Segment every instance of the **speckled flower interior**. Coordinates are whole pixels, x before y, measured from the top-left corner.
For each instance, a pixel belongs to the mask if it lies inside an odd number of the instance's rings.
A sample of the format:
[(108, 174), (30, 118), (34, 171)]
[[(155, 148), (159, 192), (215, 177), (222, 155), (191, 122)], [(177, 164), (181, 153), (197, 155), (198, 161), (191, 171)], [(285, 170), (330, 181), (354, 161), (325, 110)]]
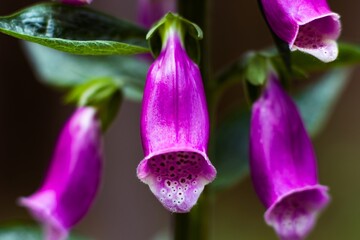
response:
[(196, 152), (182, 151), (178, 151), (176, 152), (170, 152), (157, 155), (154, 156), (145, 161), (147, 171), (146, 178), (142, 179), (145, 183), (149, 184), (150, 189), (164, 206), (169, 210), (173, 212), (188, 212), (195, 204), (206, 184), (213, 180), (215, 173), (213, 167), (209, 165), (209, 162), (200, 154)]
[(268, 224), (274, 227), (275, 230), (282, 240), (300, 240), (305, 238), (314, 226), (318, 215), (325, 208), (329, 201), (329, 198), (326, 191), (326, 188), (322, 187), (316, 187), (311, 189), (307, 189), (303, 191), (295, 192), (288, 195), (278, 201), (266, 212), (265, 217)]
[(299, 26), (299, 30), (296, 38), (294, 44), (291, 49), (294, 50), (299, 50), (310, 54), (325, 62), (329, 62), (335, 60), (338, 54), (338, 49), (336, 41), (339, 35), (340, 31), (340, 23), (338, 17), (332, 16), (328, 16), (326, 17), (320, 18), (312, 21), (306, 24)]

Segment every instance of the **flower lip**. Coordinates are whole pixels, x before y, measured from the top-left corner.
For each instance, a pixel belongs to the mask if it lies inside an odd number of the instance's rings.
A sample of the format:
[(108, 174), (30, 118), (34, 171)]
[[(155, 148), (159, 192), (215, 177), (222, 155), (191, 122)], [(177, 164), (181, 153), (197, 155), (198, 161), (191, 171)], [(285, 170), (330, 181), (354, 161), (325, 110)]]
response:
[(298, 50), (312, 55), (316, 57), (320, 60), (324, 62), (328, 62), (333, 61), (337, 58), (338, 53), (338, 49), (336, 41), (339, 36), (341, 31), (340, 16), (335, 13), (331, 12), (317, 17), (308, 19), (303, 22), (299, 22), (296, 26), (296, 30), (289, 44), (289, 48), (293, 51)]
[(210, 162), (206, 154), (198, 150), (189, 148), (177, 148), (175, 149), (167, 149), (160, 152), (156, 152), (149, 155), (144, 158), (139, 165), (137, 171), (138, 176), (141, 181), (149, 185), (149, 187), (154, 194), (163, 205), (167, 209), (172, 212), (184, 213), (189, 211), (196, 203), (205, 185), (212, 181), (216, 175), (216, 171)]
[(273, 227), (282, 240), (299, 240), (305, 238), (315, 225), (316, 219), (321, 211), (326, 207), (330, 200), (327, 193), (328, 189), (326, 186), (318, 185), (314, 185), (312, 186), (307, 186), (290, 191), (277, 199), (268, 209), (265, 214), (264, 217), (267, 224)]
[[(332, 12), (328, 12), (330, 13), (323, 14), (319, 16), (311, 18), (306, 19), (305, 21), (301, 21), (297, 22), (297, 28), (295, 34), (292, 39), (290, 43), (289, 42), (290, 47), (293, 45), (298, 35), (300, 27), (310, 23), (313, 22), (326, 18), (330, 17), (333, 21), (335, 23), (340, 25), (339, 18), (340, 20), (340, 15), (336, 13)], [(340, 33), (341, 32), (336, 32), (336, 35), (332, 36), (335, 38), (339, 37)]]
[(49, 190), (39, 195), (36, 195), (32, 197), (23, 197), (19, 198), (18, 202), (20, 206), (26, 207), (30, 212), (33, 217), (43, 224), (45, 228), (45, 232), (49, 234), (48, 236), (56, 236), (60, 239), (65, 239), (68, 234), (68, 230), (58, 220), (53, 214), (50, 204), (54, 201), (55, 195), (54, 191)]

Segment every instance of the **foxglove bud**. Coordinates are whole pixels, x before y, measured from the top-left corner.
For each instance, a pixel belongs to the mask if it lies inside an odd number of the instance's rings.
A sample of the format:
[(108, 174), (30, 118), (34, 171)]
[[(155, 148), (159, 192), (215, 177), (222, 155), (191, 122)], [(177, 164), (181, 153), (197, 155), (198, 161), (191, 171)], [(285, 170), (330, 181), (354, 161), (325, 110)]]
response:
[(273, 32), (281, 39), (287, 43), (292, 51), (298, 50), (312, 55), (325, 62), (329, 62), (335, 60), (338, 54), (338, 49), (336, 41), (340, 34), (341, 26), (339, 19), (339, 15), (331, 11), (326, 1), (327, 0), (305, 0), (301, 1), (283, 0), (261, 0), (262, 5), (266, 19)]
[(256, 191), (259, 197), (267, 209), (265, 216), (266, 223), (273, 227), (282, 240), (296, 240), (303, 239), (310, 231), (313, 227), (320, 211), (328, 204), (329, 198), (327, 191), (327, 187), (318, 184), (316, 157), (312, 145), (303, 124), (297, 109), (291, 98), (284, 92), (275, 76), (271, 76), (267, 86), (262, 95), (254, 104), (252, 110), (250, 137), (250, 163), (252, 180)]
[(137, 171), (138, 178), (148, 185), (154, 194), (167, 209), (173, 212), (188, 212), (197, 201), (206, 184), (215, 179), (216, 171), (206, 155), (209, 133), (209, 122), (206, 101), (200, 72), (198, 67), (188, 56), (183, 44), (180, 34), (173, 26), (166, 33), (160, 55), (151, 66), (147, 76), (142, 105), (141, 124), (141, 136), (145, 157), (139, 165)]
[(145, 27), (150, 28), (153, 24), (159, 20), (168, 12), (175, 12), (176, 10), (176, 0), (139, 0), (138, 5), (138, 22), (144, 26)]
[(91, 0), (60, 0), (61, 3), (72, 5), (77, 5), (77, 6), (89, 4), (93, 1)]
[(47, 176), (41, 188), (31, 196), (20, 199), (20, 204), (28, 209), (36, 219), (42, 223), (45, 228), (45, 240), (61, 240), (66, 239), (69, 229), (82, 219), (89, 209), (93, 201), (99, 185), (102, 165), (100, 124), (97, 118), (95, 109), (90, 107), (82, 107), (77, 110), (64, 127), (58, 141)]

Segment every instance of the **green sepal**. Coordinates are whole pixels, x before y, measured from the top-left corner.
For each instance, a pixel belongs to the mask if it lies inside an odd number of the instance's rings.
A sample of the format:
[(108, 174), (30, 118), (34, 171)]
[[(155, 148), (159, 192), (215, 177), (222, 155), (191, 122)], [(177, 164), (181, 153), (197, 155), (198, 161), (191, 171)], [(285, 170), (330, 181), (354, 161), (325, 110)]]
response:
[(269, 70), (273, 67), (272, 66), (270, 60), (273, 55), (268, 53), (264, 51), (250, 51), (241, 56), (241, 58), (232, 64), (228, 66), (219, 73), (216, 78), (216, 83), (218, 87), (224, 90), (234, 85), (239, 83), (244, 82), (244, 87), (247, 98), (251, 102), (256, 99), (259, 92), (261, 92), (262, 86), (265, 85)]
[(169, 27), (175, 26), (180, 34), (182, 35), (183, 41), (187, 52), (190, 58), (199, 64), (200, 58), (200, 47), (199, 42), (203, 37), (203, 33), (200, 27), (194, 23), (176, 14), (169, 12), (150, 29), (146, 37), (149, 43), (150, 48), (152, 53), (155, 58), (160, 54), (163, 44), (165, 34)]
[(256, 53), (257, 52), (249, 52), (247, 56), (245, 66), (244, 76), (245, 80), (249, 81), (251, 84), (256, 86), (263, 85), (266, 81), (268, 74), (269, 65), (268, 60), (264, 55)]
[(42, 3), (22, 10), (9, 16), (0, 17), (0, 32), (4, 33), (17, 38), (33, 42), (62, 51), (82, 55), (112, 55), (116, 54), (125, 55), (143, 53), (148, 52), (145, 38), (146, 34), (146, 30), (136, 25), (90, 9), (85, 7), (76, 7), (59, 3)]
[(91, 106), (97, 109), (102, 125), (103, 132), (105, 132), (116, 116), (120, 106), (122, 100), (121, 85), (114, 81), (110, 78), (102, 78), (100, 79), (95, 79), (84, 84), (76, 87), (68, 94), (66, 98), (66, 102), (71, 103), (75, 103), (79, 106)]

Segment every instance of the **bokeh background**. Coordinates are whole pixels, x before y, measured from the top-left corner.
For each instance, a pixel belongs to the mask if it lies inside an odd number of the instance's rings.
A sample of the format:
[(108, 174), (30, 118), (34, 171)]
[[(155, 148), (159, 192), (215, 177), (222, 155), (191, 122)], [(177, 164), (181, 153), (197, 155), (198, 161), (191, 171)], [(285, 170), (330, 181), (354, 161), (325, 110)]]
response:
[[(63, 95), (55, 90), (43, 85), (36, 80), (22, 51), (20, 41), (0, 34), (0, 224), (12, 220), (31, 220), (25, 210), (16, 205), (17, 197), (32, 194), (40, 184), (49, 160), (59, 131), (72, 109), (62, 104)], [(117, 118), (105, 137), (105, 148), (106, 162), (102, 188), (93, 207), (87, 216), (74, 230), (80, 234), (102, 240), (145, 240), (152, 239), (161, 232), (171, 228), (172, 216), (156, 200), (145, 185), (136, 178), (135, 169), (142, 155), (139, 133), (139, 122), (140, 104), (125, 101)], [(311, 240), (360, 240), (360, 107), (360, 71), (357, 67), (325, 130), (314, 141), (318, 157), (321, 182), (331, 188), (332, 203), (319, 220), (318, 225), (309, 238)], [(212, 25), (212, 55), (214, 62), (213, 71), (217, 70), (234, 60), (246, 50), (263, 48), (271, 44), (271, 38), (257, 8), (256, 1), (213, 0)], [(246, 178), (243, 182), (219, 193), (216, 198), (215, 217), (211, 227), (212, 240), (276, 240), (275, 234), (263, 221), (264, 209), (254, 193), (250, 180)], [(329, 0), (333, 10), (341, 14), (343, 27), (342, 40), (360, 43), (360, 1), (345, 0), (341, 1)], [(137, 0), (94, 0), (93, 7), (125, 19), (135, 20)], [(37, 2), (28, 0), (0, 0), (0, 15), (7, 15), (21, 8)]]

